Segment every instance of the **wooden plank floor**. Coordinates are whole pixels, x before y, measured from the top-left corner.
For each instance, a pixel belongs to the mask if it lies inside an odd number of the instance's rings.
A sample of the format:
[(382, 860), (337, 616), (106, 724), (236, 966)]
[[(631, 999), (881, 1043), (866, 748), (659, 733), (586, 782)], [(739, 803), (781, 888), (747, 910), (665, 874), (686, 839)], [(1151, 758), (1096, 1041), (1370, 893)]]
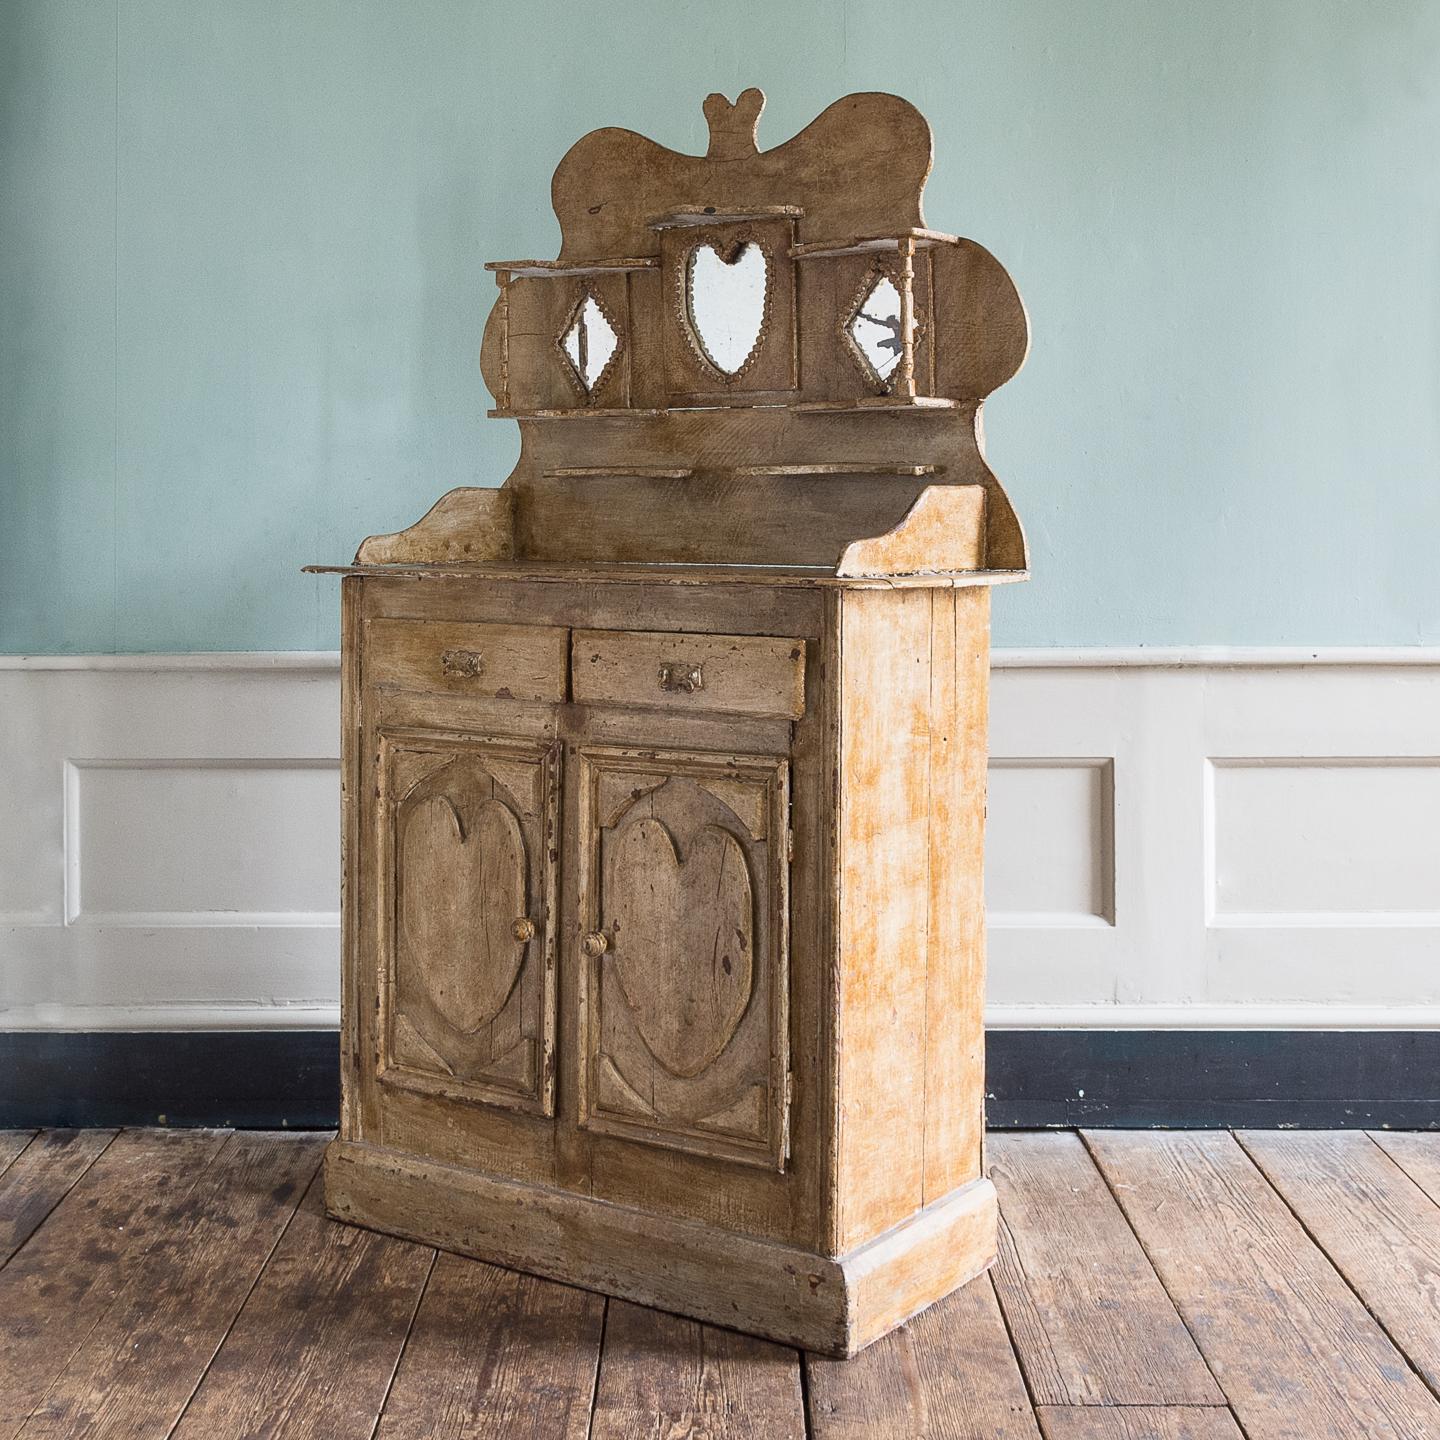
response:
[(1440, 1440), (1440, 1133), (1124, 1132), (993, 1134), (989, 1154), (1004, 1217), (997, 1268), (849, 1362), (837, 1362), (334, 1223), (324, 1217), (317, 1177), (324, 1135), (199, 1131), (0, 1132), (0, 1436), (292, 1440), (865, 1440)]

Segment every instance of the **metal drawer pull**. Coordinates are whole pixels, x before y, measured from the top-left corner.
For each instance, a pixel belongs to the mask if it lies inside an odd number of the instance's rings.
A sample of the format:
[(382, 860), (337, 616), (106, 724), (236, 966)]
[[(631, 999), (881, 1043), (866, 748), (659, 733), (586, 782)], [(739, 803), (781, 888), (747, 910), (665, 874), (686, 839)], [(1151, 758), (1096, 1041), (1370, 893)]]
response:
[(512, 934), (515, 940), (523, 944), (527, 943), (533, 939), (536, 933), (535, 923), (530, 918), (522, 917), (514, 921), (512, 925)]
[(608, 949), (608, 938), (603, 932), (595, 931), (586, 934), (582, 941), (582, 950), (587, 957), (594, 959), (603, 955)]
[(703, 669), (702, 664), (692, 664), (685, 662), (669, 662), (659, 666), (659, 683), (662, 690), (673, 692), (693, 693), (704, 688)]
[(451, 649), (443, 652), (441, 658), (441, 665), (443, 673), (448, 676), (461, 677), (477, 677), (485, 671), (485, 661), (481, 652), (462, 649)]

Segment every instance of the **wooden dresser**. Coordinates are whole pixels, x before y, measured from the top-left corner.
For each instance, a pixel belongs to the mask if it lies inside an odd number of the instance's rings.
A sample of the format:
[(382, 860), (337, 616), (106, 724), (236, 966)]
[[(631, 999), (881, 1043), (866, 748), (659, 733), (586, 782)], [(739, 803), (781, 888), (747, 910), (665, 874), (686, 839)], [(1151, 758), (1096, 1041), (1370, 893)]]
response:
[(778, 149), (756, 149), (761, 94), (708, 98), (709, 153), (683, 156), (621, 129), (594, 131), (562, 160), (552, 188), (564, 239), (559, 259), (494, 263), (499, 290), (480, 358), (499, 416), (519, 421), (523, 453), (503, 488), (453, 490), (408, 531), (366, 539), (342, 583), (344, 675), (343, 1116), (325, 1171), (331, 1215), (831, 1354), (850, 1354), (990, 1265), (996, 1249), (995, 1193), (982, 1171), (984, 926), (982, 892), (989, 586), (1025, 577), (1025, 541), (981, 448), (980, 402), (1023, 363), (1027, 321), (1009, 277), (979, 245), (925, 228), (920, 206), (931, 134), (915, 108), (888, 94), (847, 96)]

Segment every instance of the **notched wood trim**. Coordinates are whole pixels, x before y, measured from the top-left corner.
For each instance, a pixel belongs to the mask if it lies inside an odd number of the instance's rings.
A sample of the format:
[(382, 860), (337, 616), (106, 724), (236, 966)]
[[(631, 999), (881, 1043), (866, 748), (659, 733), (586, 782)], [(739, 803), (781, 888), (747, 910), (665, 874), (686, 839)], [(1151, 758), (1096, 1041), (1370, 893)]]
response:
[[(723, 228), (724, 217), (706, 217), (694, 220), (695, 232), (676, 254), (673, 281), (674, 313), (691, 354), (706, 375), (726, 388), (735, 385), (755, 367), (771, 335), (776, 282), (775, 267), (780, 259), (776, 249), (766, 245), (754, 227), (744, 226), (737, 230)], [(693, 316), (693, 264), (701, 249), (710, 248), (726, 267), (737, 263), (744, 251), (753, 244), (760, 254), (765, 268), (761, 321), (751, 348), (740, 366), (734, 371), (724, 371), (708, 352)]]
[[(629, 344), (629, 337), (623, 324), (617, 320), (598, 291), (588, 284), (582, 282), (578, 287), (574, 300), (566, 314), (566, 318), (554, 341), (554, 348), (560, 357), (566, 378), (584, 405), (590, 406), (621, 363)], [(610, 356), (592, 383), (587, 383), (565, 349), (564, 340), (580, 316), (587, 300), (592, 300), (615, 337), (615, 346)]]
[[(907, 345), (904, 335), (900, 335), (901, 350), (889, 377), (882, 378), (872, 365), (855, 338), (851, 326), (859, 316), (870, 293), (883, 280), (888, 279), (902, 300), (902, 318), (905, 279), (896, 266), (877, 259), (867, 268), (848, 308), (840, 318), (838, 328), (842, 345), (858, 367), (865, 382), (880, 395), (897, 396), (897, 382), (905, 362)], [(911, 333), (908, 344), (912, 356), (927, 332), (927, 319), (915, 308)], [(907, 395), (904, 399), (930, 398)]]

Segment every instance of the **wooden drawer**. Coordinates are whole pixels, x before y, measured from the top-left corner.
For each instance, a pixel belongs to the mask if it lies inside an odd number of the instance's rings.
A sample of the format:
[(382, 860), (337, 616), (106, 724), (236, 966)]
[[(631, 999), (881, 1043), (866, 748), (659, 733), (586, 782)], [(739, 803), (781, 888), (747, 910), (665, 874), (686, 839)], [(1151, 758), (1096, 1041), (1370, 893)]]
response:
[(367, 622), (364, 669), (370, 683), (412, 690), (539, 702), (565, 701), (568, 630), (558, 627), (410, 620), (374, 620)]
[(576, 702), (798, 718), (804, 713), (804, 640), (781, 637), (623, 631), (575, 630), (571, 648), (572, 691)]

